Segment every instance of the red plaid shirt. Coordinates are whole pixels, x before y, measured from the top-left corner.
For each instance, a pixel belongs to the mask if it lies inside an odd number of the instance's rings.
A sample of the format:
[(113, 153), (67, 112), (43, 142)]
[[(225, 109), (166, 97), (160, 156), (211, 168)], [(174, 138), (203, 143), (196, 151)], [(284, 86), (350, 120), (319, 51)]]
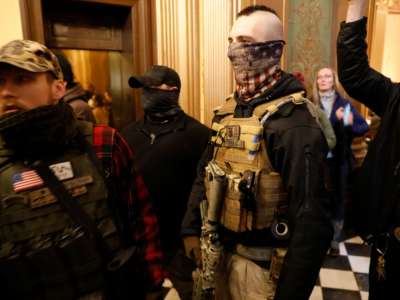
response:
[(148, 283), (150, 289), (161, 284), (164, 278), (164, 272), (161, 265), (162, 261), (162, 256), (159, 239), (159, 232), (156, 215), (150, 200), (148, 191), (141, 176), (134, 171), (133, 162), (133, 154), (126, 142), (116, 130), (105, 126), (95, 126), (93, 133), (93, 146), (98, 158), (100, 159), (104, 166), (111, 166), (111, 177), (116, 185), (116, 190), (120, 193), (117, 198), (124, 201), (124, 205), (127, 209), (128, 218), (132, 231), (134, 241), (145, 249), (144, 258), (148, 274)]

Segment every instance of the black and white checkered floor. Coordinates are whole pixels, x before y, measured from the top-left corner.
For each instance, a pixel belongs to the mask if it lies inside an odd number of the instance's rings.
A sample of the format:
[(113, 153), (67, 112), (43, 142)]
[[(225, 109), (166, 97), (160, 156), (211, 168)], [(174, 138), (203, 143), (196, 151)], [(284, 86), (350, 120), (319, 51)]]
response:
[(369, 262), (369, 247), (363, 244), (362, 240), (358, 236), (344, 241), (340, 245), (340, 255), (336, 257), (327, 256), (321, 269), (318, 281), (309, 300), (368, 300), (368, 290), (369, 286), (368, 282)]
[[(315, 287), (309, 300), (368, 300), (368, 292), (369, 286), (368, 282), (369, 262), (369, 254), (370, 250), (368, 246), (363, 244), (362, 240), (358, 237), (353, 237), (340, 243), (340, 255), (336, 257), (332, 257), (327, 255), (320, 272), (319, 278)], [(180, 298), (174, 289), (171, 289), (169, 294), (165, 298), (165, 300), (179, 300)], [(170, 287), (172, 283), (168, 282), (165, 286)]]

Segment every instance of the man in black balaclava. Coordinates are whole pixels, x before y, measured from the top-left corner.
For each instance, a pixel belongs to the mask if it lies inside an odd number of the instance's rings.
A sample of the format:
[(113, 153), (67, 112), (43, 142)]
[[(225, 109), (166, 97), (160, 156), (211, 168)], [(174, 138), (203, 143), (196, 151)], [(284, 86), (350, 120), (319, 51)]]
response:
[(166, 257), (167, 270), (174, 285), (182, 299), (191, 299), (191, 272), (194, 267), (193, 263), (182, 254), (182, 245), (180, 237), (180, 227), (196, 172), (196, 167), (202, 153), (209, 139), (209, 129), (183, 112), (178, 101), (181, 88), (181, 82), (178, 74), (172, 69), (165, 66), (155, 65), (142, 76), (135, 76), (130, 78), (129, 83), (132, 88), (143, 88), (141, 103), (145, 113), (144, 119), (129, 125), (123, 130), (123, 134), (129, 144), (135, 151), (139, 169), (149, 190), (155, 205), (160, 226), (161, 246)]

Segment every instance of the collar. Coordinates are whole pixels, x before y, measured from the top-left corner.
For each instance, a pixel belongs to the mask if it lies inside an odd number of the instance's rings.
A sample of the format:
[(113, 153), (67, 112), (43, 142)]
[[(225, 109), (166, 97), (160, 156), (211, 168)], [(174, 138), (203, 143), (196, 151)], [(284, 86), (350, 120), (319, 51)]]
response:
[(138, 123), (137, 130), (143, 134), (150, 139), (150, 144), (154, 144), (157, 138), (175, 132), (182, 131), (186, 128), (188, 116), (182, 111), (177, 114), (174, 118), (170, 120), (166, 120), (167, 122), (158, 121), (154, 121), (145, 118)]

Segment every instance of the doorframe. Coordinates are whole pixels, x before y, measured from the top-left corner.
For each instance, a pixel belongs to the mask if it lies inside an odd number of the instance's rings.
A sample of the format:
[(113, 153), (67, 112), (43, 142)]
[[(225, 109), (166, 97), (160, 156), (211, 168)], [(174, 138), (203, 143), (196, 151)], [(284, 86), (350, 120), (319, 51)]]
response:
[[(144, 0), (69, 0), (71, 1), (104, 4), (126, 7), (130, 9), (130, 19), (124, 27), (123, 38), (123, 53), (127, 67), (123, 64), (122, 68), (123, 80), (127, 80), (131, 74), (142, 74), (151, 67), (154, 62), (154, 54), (155, 48), (153, 44), (154, 39), (153, 35), (154, 21), (153, 7), (152, 1)], [(23, 38), (37, 41), (41, 43), (46, 44), (45, 36), (44, 19), (42, 7), (42, 0), (19, 0), (22, 19)], [(127, 92), (133, 95), (134, 103), (131, 103), (135, 108), (131, 117), (132, 120), (139, 119), (143, 114), (140, 103), (140, 95), (138, 89), (131, 89)], [(124, 120), (121, 125), (126, 125), (128, 120)], [(129, 103), (124, 104), (129, 106)]]

